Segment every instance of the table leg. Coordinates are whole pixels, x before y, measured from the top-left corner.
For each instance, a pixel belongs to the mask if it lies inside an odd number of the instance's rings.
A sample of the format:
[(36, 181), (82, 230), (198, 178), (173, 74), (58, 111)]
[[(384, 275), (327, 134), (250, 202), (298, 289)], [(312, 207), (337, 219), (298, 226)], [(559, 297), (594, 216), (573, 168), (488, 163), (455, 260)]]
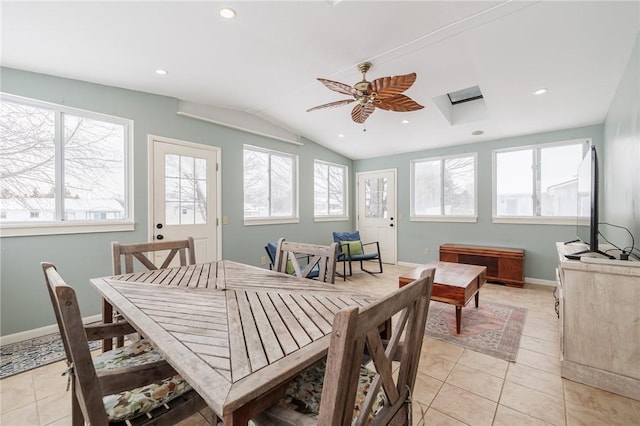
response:
[(461, 315), (462, 307), (458, 306), (456, 306), (456, 326), (457, 334), (460, 334), (461, 324)]
[(478, 308), (479, 306), (479, 290), (475, 295), (475, 307)]
[[(102, 307), (103, 315), (102, 319), (104, 324), (113, 323), (113, 308), (110, 303), (103, 299), (103, 305)], [(113, 342), (112, 338), (108, 338), (103, 340), (102, 345), (102, 352), (110, 351), (113, 346)]]

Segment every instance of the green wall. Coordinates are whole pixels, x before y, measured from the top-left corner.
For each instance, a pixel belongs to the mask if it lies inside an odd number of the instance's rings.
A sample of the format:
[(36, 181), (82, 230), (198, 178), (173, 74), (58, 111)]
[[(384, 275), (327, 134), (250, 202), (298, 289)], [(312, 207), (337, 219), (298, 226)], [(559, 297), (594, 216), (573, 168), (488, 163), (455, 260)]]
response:
[[(611, 105), (604, 123), (605, 151), (605, 169), (604, 216), (600, 219), (607, 222), (628, 228), (635, 237), (635, 246), (640, 248), (640, 33), (638, 33), (632, 53)], [(632, 239), (626, 231), (608, 226), (601, 226), (601, 231), (613, 242), (623, 248), (631, 245)], [(640, 256), (640, 251), (635, 251), (636, 255)]]
[[(422, 263), (429, 261), (438, 260), (439, 246), (443, 243), (454, 243), (525, 248), (525, 277), (555, 281), (555, 268), (557, 264), (557, 256), (555, 242), (572, 240), (575, 236), (575, 225), (517, 224), (504, 224), (492, 223), (492, 150), (510, 147), (531, 145), (590, 137), (600, 152), (603, 152), (603, 125), (592, 126), (456, 146), (428, 150), (372, 159), (354, 161), (355, 172), (397, 168), (398, 244), (398, 259), (405, 262)], [(415, 159), (473, 152), (477, 152), (477, 199), (478, 223), (426, 222), (413, 222), (409, 221), (410, 211), (410, 160)], [(429, 248), (429, 255), (424, 255), (424, 248)]]
[[(89, 283), (89, 278), (111, 274), (110, 241), (131, 242), (147, 241), (147, 135), (150, 134), (221, 147), (222, 215), (228, 216), (228, 224), (222, 226), (222, 258), (259, 266), (265, 243), (281, 237), (302, 242), (330, 243), (332, 230), (345, 231), (352, 228), (354, 221), (325, 222), (313, 223), (313, 160), (319, 159), (352, 167), (352, 160), (305, 139), (302, 147), (194, 119), (177, 115), (177, 99), (6, 68), (1, 68), (0, 81), (3, 92), (134, 120), (134, 163), (135, 231), (103, 233), (22, 237), (5, 237), (0, 239), (0, 335), (6, 335), (54, 324), (55, 320), (45, 288), (40, 262), (49, 261), (55, 263), (65, 280), (77, 290), (83, 317), (100, 313), (100, 299)], [(242, 150), (245, 143), (299, 155), (300, 224), (249, 226), (243, 225)]]

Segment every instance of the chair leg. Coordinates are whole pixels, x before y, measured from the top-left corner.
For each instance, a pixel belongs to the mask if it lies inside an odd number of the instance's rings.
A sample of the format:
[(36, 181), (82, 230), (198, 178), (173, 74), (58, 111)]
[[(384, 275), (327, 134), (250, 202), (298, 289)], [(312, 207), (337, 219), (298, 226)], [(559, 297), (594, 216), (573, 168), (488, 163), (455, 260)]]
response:
[[(71, 399), (72, 401), (71, 414), (71, 422), (72, 426), (84, 426), (85, 424), (83, 415), (76, 393), (75, 384), (72, 384), (71, 394), (72, 393)], [(75, 378), (71, 376), (71, 380), (75, 380)]]

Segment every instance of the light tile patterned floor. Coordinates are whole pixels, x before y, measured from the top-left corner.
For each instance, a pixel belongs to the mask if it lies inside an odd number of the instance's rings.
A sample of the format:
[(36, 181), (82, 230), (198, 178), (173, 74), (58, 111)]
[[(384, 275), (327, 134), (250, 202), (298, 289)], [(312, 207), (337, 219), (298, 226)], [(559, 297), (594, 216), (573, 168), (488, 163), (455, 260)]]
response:
[[(481, 291), (480, 302), (490, 301), (524, 307), (528, 310), (517, 360), (512, 363), (429, 338), (425, 339), (414, 395), (414, 424), (421, 424), (421, 418), (428, 425), (487, 425), (502, 426), (525, 425), (640, 425), (640, 402), (560, 378), (558, 320), (555, 313), (552, 288), (541, 286), (527, 286), (523, 289), (509, 288), (501, 285), (487, 284)], [(70, 395), (65, 391), (66, 378), (61, 376), (64, 363), (57, 363), (14, 376), (0, 381), (0, 423), (4, 426), (50, 425), (61, 426), (70, 425)], [(358, 271), (346, 283), (339, 279), (336, 284), (364, 289), (369, 292), (384, 294), (397, 288), (397, 277), (409, 268), (398, 266), (385, 265), (385, 274), (372, 276)], [(181, 423), (182, 426), (203, 426), (207, 424), (202, 416), (196, 415)]]

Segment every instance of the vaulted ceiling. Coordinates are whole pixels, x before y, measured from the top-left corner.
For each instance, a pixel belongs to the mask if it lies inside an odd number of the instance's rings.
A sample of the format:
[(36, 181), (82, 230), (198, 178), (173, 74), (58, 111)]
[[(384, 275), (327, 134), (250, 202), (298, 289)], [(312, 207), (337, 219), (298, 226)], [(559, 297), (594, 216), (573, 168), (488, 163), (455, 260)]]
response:
[[(640, 2), (472, 1), (342, 1), (112, 2), (2, 1), (2, 66), (170, 96), (186, 102), (186, 107), (203, 107), (210, 120), (246, 127), (277, 126), (289, 138), (305, 137), (352, 158), (358, 159), (602, 123), (640, 29)], [(321, 77), (352, 85), (362, 79), (356, 65), (367, 60), (373, 64), (367, 79), (417, 72), (417, 80), (405, 93), (426, 108), (404, 113), (376, 110), (363, 125), (351, 121), (351, 105), (308, 112), (309, 107), (346, 98), (328, 89), (315, 79)], [(446, 93), (478, 85), (485, 98), (452, 107)], [(223, 7), (235, 9), (235, 19), (223, 20), (217, 12)], [(541, 87), (548, 90), (543, 96), (532, 93)], [(156, 75), (155, 69), (168, 70), (167, 76)]]

